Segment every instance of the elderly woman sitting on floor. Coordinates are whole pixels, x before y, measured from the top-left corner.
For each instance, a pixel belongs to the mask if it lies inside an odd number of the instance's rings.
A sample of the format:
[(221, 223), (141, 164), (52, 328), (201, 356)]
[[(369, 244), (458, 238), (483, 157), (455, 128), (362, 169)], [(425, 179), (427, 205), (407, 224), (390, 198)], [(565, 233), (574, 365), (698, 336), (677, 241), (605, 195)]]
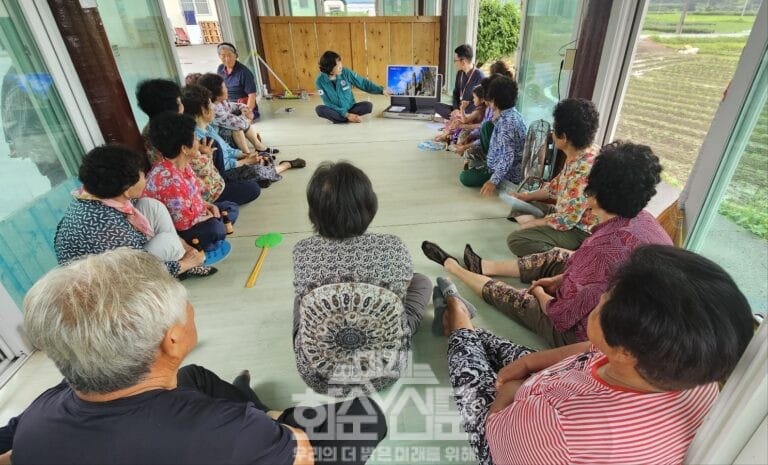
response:
[(214, 73), (205, 73), (197, 79), (196, 84), (209, 90), (214, 109), (214, 119), (212, 123), (224, 139), (231, 139), (243, 153), (251, 153), (248, 141), (259, 153), (276, 154), (280, 152), (276, 147), (267, 147), (262, 141), (261, 137), (256, 128), (251, 111), (245, 104), (228, 101), (227, 88), (222, 77)]
[(144, 195), (161, 201), (169, 211), (178, 234), (189, 243), (208, 251), (215, 249), (226, 238), (227, 228), (224, 223), (225, 215), (233, 224), (237, 219), (239, 211), (237, 203), (229, 201), (221, 201), (214, 204), (203, 199), (201, 185), (190, 165), (190, 161), (199, 153), (200, 144), (195, 135), (195, 122), (189, 116), (169, 112), (158, 115), (150, 121), (150, 140), (162, 156), (161, 160), (156, 163), (148, 175)]
[(154, 199), (141, 197), (146, 183), (140, 155), (124, 147), (109, 145), (95, 148), (85, 155), (78, 175), (83, 187), (74, 192), (75, 198), (66, 211), (58, 226), (54, 239), (54, 247), (59, 263), (67, 263), (88, 254), (97, 254), (120, 247), (129, 247), (146, 251), (165, 262), (168, 270), (173, 276), (206, 276), (216, 272), (215, 268), (202, 266), (204, 257), (178, 237), (168, 211), (163, 204)]
[[(589, 176), (586, 189), (588, 206), (599, 221), (592, 235), (573, 253), (560, 249), (522, 257), (514, 261), (496, 262), (481, 259), (467, 243), (464, 254), (465, 268), (435, 244), (426, 242), (422, 245), (425, 254), (454, 274), (487, 302), (540, 335), (552, 346), (560, 346), (586, 340), (588, 316), (606, 290), (614, 269), (627, 259), (635, 248), (644, 244), (672, 244), (671, 240), (653, 216), (643, 209), (656, 192), (656, 186), (660, 181), (661, 165), (648, 146), (616, 142), (603, 148)], [(492, 279), (485, 275), (518, 277), (525, 283), (533, 283), (529, 289), (517, 289), (503, 282)]]
[[(592, 102), (584, 99), (565, 99), (558, 103), (554, 111), (553, 137), (556, 147), (566, 154), (565, 165), (558, 176), (534, 192), (513, 193), (502, 197), (511, 203), (513, 207), (510, 216), (520, 224), (521, 229), (511, 233), (507, 240), (508, 248), (518, 257), (547, 251), (555, 247), (576, 250), (588, 236), (597, 219), (593, 213), (589, 211), (584, 190), (590, 170), (594, 162), (598, 147), (592, 145), (599, 123), (599, 115)], [(543, 202), (553, 201), (555, 206)], [(535, 205), (524, 203), (534, 201)]]
[(718, 382), (726, 380), (736, 365), (753, 335), (753, 321), (749, 304), (730, 276), (720, 267), (706, 258), (669, 246), (651, 245), (638, 248), (619, 270), (588, 321), (588, 341), (537, 353), (472, 325), (470, 312), (456, 295), (435, 302), (435, 318), (442, 319), (448, 337), (448, 363), (450, 379), (469, 440), (479, 464), (582, 464), (681, 463), (698, 427), (702, 424), (718, 393)]
[(195, 133), (197, 138), (207, 138), (213, 140), (217, 146), (220, 161), (217, 165), (226, 181), (235, 180), (245, 181), (258, 183), (262, 187), (267, 187), (272, 183), (282, 179), (281, 173), (292, 168), (303, 168), (306, 164), (303, 159), (285, 160), (275, 164), (274, 158), (271, 154), (245, 153), (232, 147), (222, 139), (213, 123), (215, 115), (209, 90), (199, 85), (191, 85), (185, 87), (182, 92), (182, 100), (185, 106), (185, 113), (195, 119)]
[[(299, 309), (302, 298), (320, 286), (338, 283), (367, 283), (386, 289), (397, 295), (404, 305), (404, 313), (395, 315), (385, 315), (383, 308), (368, 328), (370, 332), (362, 346), (353, 348), (358, 351), (373, 351), (364, 345), (380, 337), (385, 339), (389, 333), (387, 328), (395, 328), (400, 333), (399, 328), (407, 328), (402, 341), (390, 341), (406, 351), (410, 348), (411, 338), (417, 331), (430, 298), (431, 284), (429, 278), (413, 271), (412, 259), (407, 247), (399, 237), (388, 234), (375, 234), (366, 232), (377, 211), (378, 205), (370, 180), (363, 171), (347, 162), (322, 164), (314, 173), (307, 188), (307, 199), (309, 206), (309, 217), (317, 234), (298, 242), (293, 251), (295, 299), (294, 316), (294, 343), (299, 371), (306, 380), (313, 378), (312, 374), (317, 367), (305, 365), (299, 354), (304, 343), (299, 332), (301, 315)], [(381, 389), (395, 382), (396, 378), (382, 376), (374, 382), (376, 389)], [(318, 381), (311, 386), (322, 393), (332, 387)], [(327, 364), (336, 354), (325, 354), (318, 363)], [(382, 321), (390, 317), (396, 320)]]
[[(86, 258), (50, 272), (33, 286), (24, 301), (24, 328), (32, 344), (46, 353), (63, 375), (65, 380), (39, 395), (25, 411), (0, 429), (0, 454), (12, 449), (13, 464), (67, 463), (90, 464), (282, 464), (306, 465), (325, 462), (321, 456), (352, 457), (348, 464), (362, 465), (386, 434), (386, 423), (380, 408), (370, 399), (362, 397), (335, 404), (270, 411), (251, 390), (249, 373), (243, 372), (231, 385), (199, 365), (181, 366), (198, 341), (194, 311), (184, 287), (168, 275), (160, 262), (149, 255), (125, 248)], [(331, 433), (344, 430), (343, 438)]]

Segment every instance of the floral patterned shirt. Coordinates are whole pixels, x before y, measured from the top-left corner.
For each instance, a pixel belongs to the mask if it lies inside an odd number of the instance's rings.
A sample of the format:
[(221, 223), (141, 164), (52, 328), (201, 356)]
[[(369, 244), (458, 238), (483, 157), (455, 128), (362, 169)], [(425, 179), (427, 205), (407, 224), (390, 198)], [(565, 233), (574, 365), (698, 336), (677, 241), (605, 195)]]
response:
[(198, 128), (196, 127), (195, 132), (196, 136), (200, 138), (205, 137), (209, 139), (213, 139), (219, 146), (219, 150), (221, 150), (221, 154), (223, 161), (225, 171), (231, 170), (237, 167), (238, 157), (242, 155), (242, 152), (238, 149), (234, 148), (225, 141), (218, 132), (216, 128), (213, 124), (209, 124), (205, 129)]
[(243, 109), (248, 108), (247, 105), (240, 103), (227, 101), (223, 101), (214, 104), (214, 119), (213, 124), (220, 128), (224, 128), (232, 130), (247, 130), (250, 126), (250, 121), (244, 116), (241, 113)]
[(598, 146), (592, 146), (581, 154), (578, 158), (564, 166), (560, 174), (549, 182), (543, 185), (542, 189), (552, 200), (556, 200), (555, 212), (547, 215), (548, 225), (555, 230), (566, 231), (575, 227), (586, 232), (590, 232), (592, 227), (597, 224), (597, 218), (587, 206), (587, 198), (584, 192), (587, 184), (587, 178), (599, 150)]
[(487, 165), (491, 173), (490, 181), (497, 186), (505, 179), (515, 184), (519, 184), (522, 180), (522, 158), (526, 135), (526, 125), (521, 114), (514, 107), (502, 111), (495, 124), (489, 145), (487, 157)]
[(201, 196), (201, 188), (198, 180), (190, 166), (186, 165), (183, 169), (178, 169), (169, 159), (163, 159), (154, 165), (147, 176), (144, 195), (161, 201), (168, 209), (177, 231), (184, 231), (205, 220), (209, 214), (204, 201)]
[[(204, 201), (212, 203), (221, 195), (225, 187), (225, 182), (218, 170), (213, 163), (213, 154), (204, 154), (198, 151), (196, 155), (190, 160), (190, 166), (195, 173), (200, 183), (202, 191), (201, 195)], [(196, 126), (195, 131), (195, 137), (202, 139), (207, 137), (205, 131)]]

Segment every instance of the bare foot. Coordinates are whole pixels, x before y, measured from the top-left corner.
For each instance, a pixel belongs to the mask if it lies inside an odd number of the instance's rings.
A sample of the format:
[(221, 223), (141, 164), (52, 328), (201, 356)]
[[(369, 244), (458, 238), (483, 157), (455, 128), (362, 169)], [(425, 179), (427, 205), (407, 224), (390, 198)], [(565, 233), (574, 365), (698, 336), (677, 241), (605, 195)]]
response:
[(455, 329), (474, 329), (474, 328), (471, 322), (471, 316), (469, 312), (462, 301), (456, 297), (451, 296), (451, 297), (446, 298), (447, 307), (443, 315), (443, 320), (444, 336), (449, 336)]
[(516, 222), (521, 225), (525, 224), (536, 219), (536, 217), (532, 215), (521, 215), (515, 217)]

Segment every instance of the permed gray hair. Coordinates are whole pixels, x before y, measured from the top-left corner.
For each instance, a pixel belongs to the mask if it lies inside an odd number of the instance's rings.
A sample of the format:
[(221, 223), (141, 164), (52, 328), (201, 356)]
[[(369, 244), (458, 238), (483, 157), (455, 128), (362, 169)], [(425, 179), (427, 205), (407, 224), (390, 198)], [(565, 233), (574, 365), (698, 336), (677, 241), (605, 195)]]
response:
[(174, 324), (183, 324), (186, 320), (187, 293), (185, 288), (168, 273), (162, 262), (145, 252), (127, 248), (121, 248), (98, 255), (92, 255), (50, 271), (31, 288), (24, 300), (24, 326), (31, 343), (49, 356), (73, 388), (84, 393), (109, 393), (135, 385), (148, 373), (167, 330)]

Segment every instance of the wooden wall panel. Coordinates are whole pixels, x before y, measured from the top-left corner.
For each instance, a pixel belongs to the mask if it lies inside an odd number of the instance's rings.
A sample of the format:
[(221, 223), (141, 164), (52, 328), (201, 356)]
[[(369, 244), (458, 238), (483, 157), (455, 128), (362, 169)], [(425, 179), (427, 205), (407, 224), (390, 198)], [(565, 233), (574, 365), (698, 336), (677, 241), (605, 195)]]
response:
[(426, 23), (415, 23), (413, 26), (413, 63), (421, 65), (437, 65), (437, 56), (439, 44), (435, 42), (435, 30), (439, 30), (438, 25)]
[(321, 54), (328, 50), (334, 51), (341, 56), (344, 66), (353, 70), (353, 63), (352, 44), (350, 32), (350, 24), (330, 23), (319, 22), (316, 24), (317, 36), (317, 52), (315, 71), (315, 76), (318, 72), (317, 62)]
[[(290, 89), (298, 89), (298, 82), (293, 57), (291, 42), (290, 26), (287, 24), (264, 24), (262, 27), (262, 34), (265, 56), (265, 60), (269, 65), (280, 77)], [(282, 87), (274, 77), (270, 73), (270, 83), (269, 90), (273, 93), (282, 91)]]
[(385, 23), (367, 23), (366, 26), (368, 74), (368, 79), (378, 84), (383, 85), (386, 81), (386, 68), (390, 61), (390, 42), (389, 25)]
[(293, 54), (295, 65), (299, 89), (307, 90), (311, 90), (315, 88), (314, 82), (318, 72), (317, 61), (319, 54), (317, 44), (317, 36), (314, 23), (291, 23), (291, 30)]
[[(314, 89), (314, 81), (318, 73), (317, 62), (320, 54), (327, 50), (334, 50), (342, 56), (345, 66), (379, 84), (386, 84), (386, 66), (390, 64), (408, 64), (437, 65), (439, 61), (440, 38), (439, 17), (259, 17), (265, 60), (286, 83), (291, 90)], [(282, 86), (270, 75), (270, 90), (280, 91)]]
[(350, 32), (352, 61), (349, 65), (351, 69), (362, 76), (368, 76), (368, 64), (367, 60), (365, 24), (361, 22), (354, 22), (350, 24)]
[(409, 23), (390, 23), (390, 60), (389, 64), (397, 65), (410, 64), (414, 64), (413, 47), (413, 24)]

